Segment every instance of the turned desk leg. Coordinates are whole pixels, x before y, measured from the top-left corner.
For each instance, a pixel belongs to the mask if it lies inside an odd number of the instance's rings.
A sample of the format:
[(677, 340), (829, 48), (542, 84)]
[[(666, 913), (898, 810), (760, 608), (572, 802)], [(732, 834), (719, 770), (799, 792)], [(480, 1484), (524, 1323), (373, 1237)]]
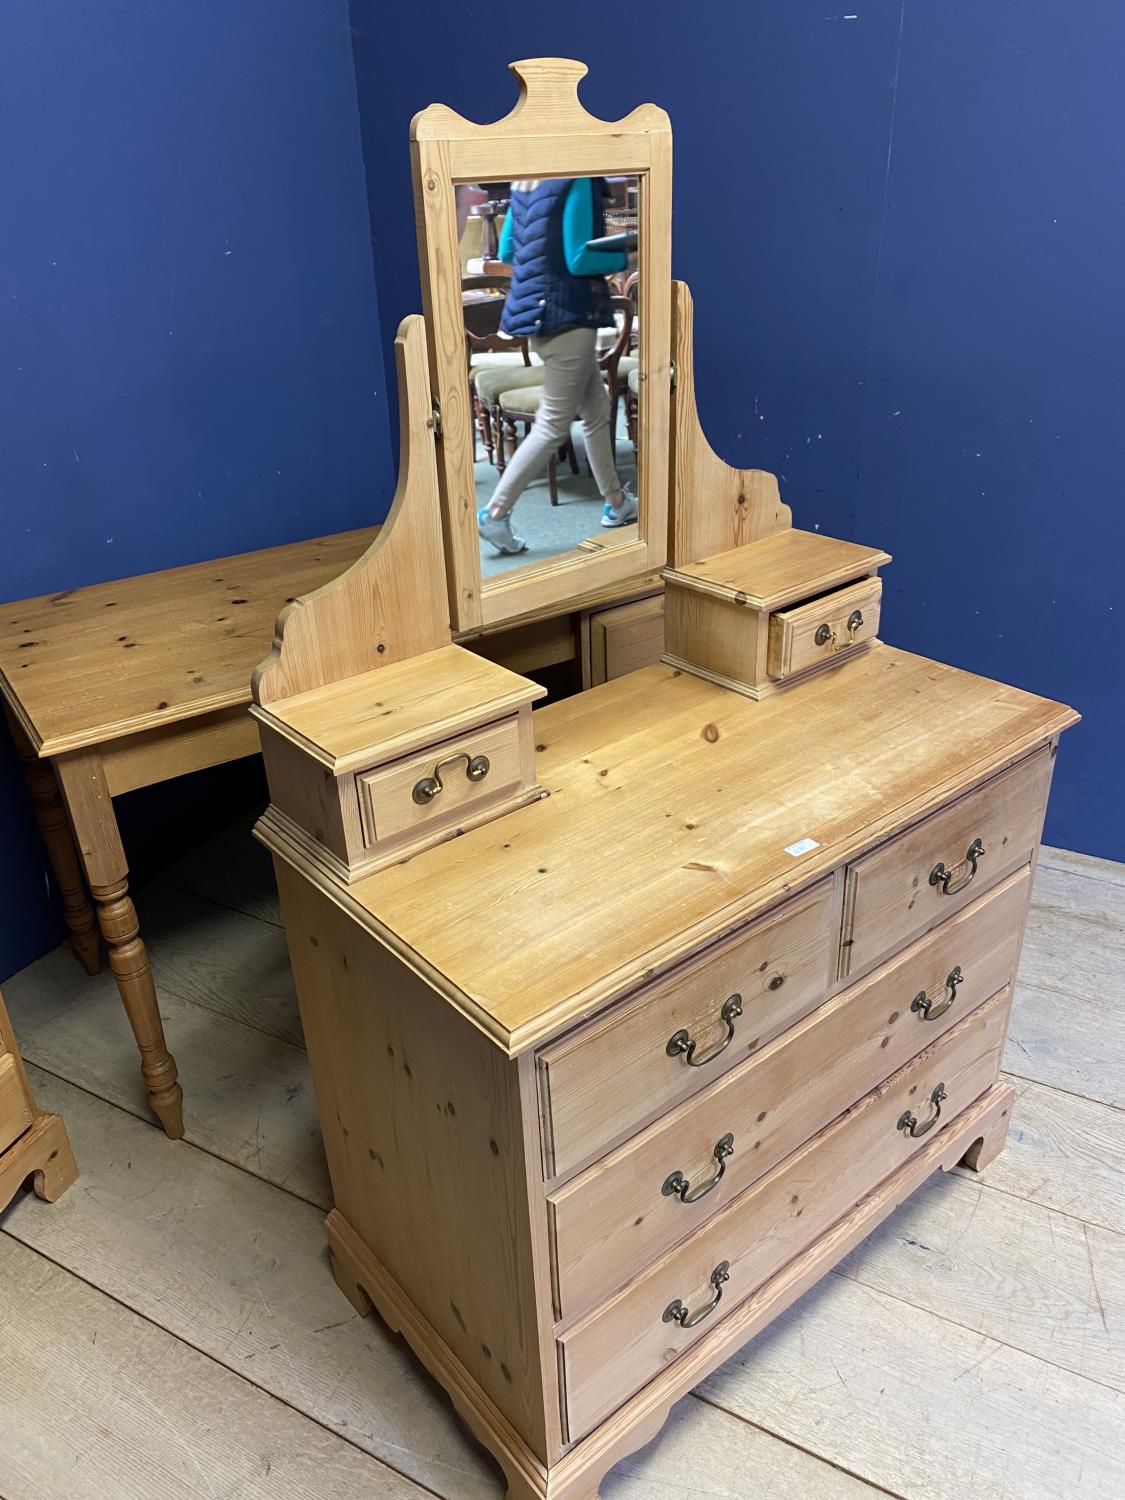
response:
[(100, 757), (94, 752), (83, 751), (57, 758), (55, 765), (79, 853), (96, 906), (100, 928), (108, 946), (108, 956), (141, 1056), (141, 1067), (151, 1105), (169, 1138), (180, 1138), (184, 1134), (181, 1087), (178, 1082), (175, 1062), (167, 1048), (150, 965), (139, 931), (139, 922), (128, 888), (126, 859)]
[(47, 850), (49, 860), (61, 898), (72, 949), (89, 974), (96, 974), (100, 968), (99, 934), (93, 910), (88, 899), (74, 842), (60, 795), (55, 773), (50, 762), (39, 759), (22, 728), (13, 718), (9, 721), (17, 752), (23, 764), (25, 782), (30, 795), (37, 824)]

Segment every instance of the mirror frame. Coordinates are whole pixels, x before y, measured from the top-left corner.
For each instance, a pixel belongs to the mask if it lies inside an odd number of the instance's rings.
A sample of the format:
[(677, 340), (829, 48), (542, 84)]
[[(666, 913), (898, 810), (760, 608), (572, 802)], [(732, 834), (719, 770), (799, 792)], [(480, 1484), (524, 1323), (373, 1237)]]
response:
[[(519, 99), (509, 115), (488, 125), (469, 122), (445, 105), (433, 104), (414, 117), (410, 130), (416, 225), (432, 387), (441, 420), (437, 452), (451, 618), (455, 631), (468, 633), (545, 611), (562, 612), (570, 601), (663, 566), (667, 555), (671, 383), (671, 125), (665, 110), (645, 103), (617, 123), (590, 116), (578, 99), (578, 85), (589, 69), (579, 61), (543, 57), (509, 64), (520, 83)], [(638, 477), (639, 521), (635, 540), (607, 531), (554, 558), (482, 580), (476, 513), (471, 411), (469, 400), (454, 193), (458, 182), (631, 174), (639, 177), (640, 375)]]

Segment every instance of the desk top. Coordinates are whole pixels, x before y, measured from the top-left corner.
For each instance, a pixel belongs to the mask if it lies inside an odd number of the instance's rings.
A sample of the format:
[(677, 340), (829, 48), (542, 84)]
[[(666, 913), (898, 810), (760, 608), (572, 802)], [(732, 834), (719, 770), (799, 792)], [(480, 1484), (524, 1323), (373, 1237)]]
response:
[(0, 606), (0, 688), (42, 756), (87, 747), (162, 725), (250, 702), (250, 675), (269, 650), (278, 614), (291, 599), (327, 583), (355, 561), (374, 537), (376, 529), (363, 529), (157, 572)]
[[(548, 797), (333, 893), (334, 897), (508, 1052), (520, 1052), (679, 962), (690, 953), (1060, 732), (1078, 718), (1063, 705), (885, 646), (876, 646), (862, 657), (759, 703), (666, 666), (648, 668), (535, 712), (536, 770)], [(786, 848), (807, 838), (818, 846), (795, 858)]]

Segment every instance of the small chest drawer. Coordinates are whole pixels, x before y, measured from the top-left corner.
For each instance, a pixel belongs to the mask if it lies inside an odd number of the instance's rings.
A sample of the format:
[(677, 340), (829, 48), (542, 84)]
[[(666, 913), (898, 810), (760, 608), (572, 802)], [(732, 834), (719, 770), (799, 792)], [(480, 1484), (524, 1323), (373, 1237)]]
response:
[(875, 637), (879, 629), (882, 581), (874, 576), (801, 605), (774, 613), (769, 621), (768, 672), (772, 678), (783, 679), (807, 669)]
[(688, 1101), (548, 1197), (557, 1317), (571, 1318), (614, 1289), (716, 1213), (860, 1097), (1008, 984), (1013, 972), (1029, 896), (1030, 873), (1027, 867), (803, 1020), (699, 1096)]
[(957, 1115), (990, 1087), (997, 1077), (1009, 1003), (1008, 990), (978, 1010), (749, 1189), (739, 1199), (614, 1298), (585, 1317), (559, 1338), (569, 1441), (575, 1441), (717, 1325), (738, 1305), (916, 1152), (934, 1129)]
[(839, 974), (856, 973), (971, 902), (984, 890), (1029, 860), (1040, 834), (1052, 767), (1051, 749), (1047, 746), (848, 867)]
[(366, 847), (384, 844), (425, 825), (436, 825), (474, 812), (497, 797), (510, 794), (521, 782), (519, 720), (513, 716), (360, 775), (356, 779), (364, 841)]
[(4, 1151), (31, 1126), (32, 1116), (15, 1059), (11, 1053), (2, 1050), (4, 1044), (0, 1040), (0, 1152)]
[(820, 1004), (826, 990), (831, 959), (831, 884), (827, 880), (770, 913), (693, 965), (652, 986), (593, 1025), (545, 1049), (537, 1058), (543, 1128), (545, 1173), (548, 1179), (565, 1173), (596, 1154), (601, 1154), (633, 1129), (708, 1085)]

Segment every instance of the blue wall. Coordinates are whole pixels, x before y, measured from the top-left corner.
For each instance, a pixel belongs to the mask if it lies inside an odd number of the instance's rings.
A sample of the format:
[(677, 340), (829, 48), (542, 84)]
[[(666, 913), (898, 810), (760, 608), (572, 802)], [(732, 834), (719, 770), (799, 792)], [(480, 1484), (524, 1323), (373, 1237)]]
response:
[[(1125, 552), (1122, 291), (1125, 221), (1116, 63), (1125, 48), (1125, 9), (1112, 0), (1065, 8), (1058, 0), (853, 0), (754, 0), (685, 12), (678, 0), (649, 0), (636, 24), (611, 26), (602, 0), (552, 7), (387, 6), (366, 0), (194, 0), (194, 4), (11, 0), (0, 12), (6, 91), (0, 106), (1, 158), (0, 314), (0, 598), (15, 597), (360, 523), (383, 513), (392, 486), (383, 359), (400, 316), (420, 306), (406, 143), (410, 115), (437, 98), (480, 120), (504, 114), (514, 98), (509, 58), (562, 53), (591, 63), (582, 96), (594, 112), (615, 118), (648, 98), (669, 108), (676, 133), (674, 268), (697, 292), (697, 382), (710, 437), (730, 461), (776, 470), (800, 524), (888, 546), (886, 636), (895, 642), (1075, 703), (1087, 720), (1064, 741), (1047, 835), (1053, 842), (1125, 860), (1120, 559)], [(0, 976), (31, 955), (56, 931), (31, 824), (9, 768), (0, 785)]]
[(1123, 573), (1125, 510), (1118, 493), (1125, 466), (1125, 293), (1125, 131), (1121, 130), (1119, 64), (1125, 52), (1125, 7), (1113, 0), (1068, 7), (1055, 0), (853, 0), (755, 0), (686, 12), (678, 0), (649, 0), (637, 25), (609, 27), (603, 3), (506, 10), (500, 27), (474, 6), (415, 9), (351, 0), (352, 23), (380, 302), (387, 322), (419, 304), (412, 226), (390, 210), (410, 193), (406, 141), (410, 115), (435, 98), (478, 120), (500, 117), (515, 100), (508, 59), (561, 53), (591, 64), (581, 95), (592, 112), (614, 119), (648, 98), (668, 108), (675, 128), (674, 271), (695, 289), (699, 402), (712, 441), (730, 462), (775, 470), (799, 524), (885, 546), (896, 555), (887, 573), (886, 638), (907, 647), (1075, 704), (1087, 718), (1063, 741), (1046, 835), (1053, 843), (1125, 860)]
[[(146, 5), (123, 0), (8, 0), (0, 9), (0, 141), (0, 599), (7, 600), (359, 525), (382, 517), (393, 487), (380, 329), (372, 266), (347, 5), (341, 0), (162, 0)], [(6, 744), (0, 761), (0, 977), (34, 955), (58, 933), (38, 842)]]

